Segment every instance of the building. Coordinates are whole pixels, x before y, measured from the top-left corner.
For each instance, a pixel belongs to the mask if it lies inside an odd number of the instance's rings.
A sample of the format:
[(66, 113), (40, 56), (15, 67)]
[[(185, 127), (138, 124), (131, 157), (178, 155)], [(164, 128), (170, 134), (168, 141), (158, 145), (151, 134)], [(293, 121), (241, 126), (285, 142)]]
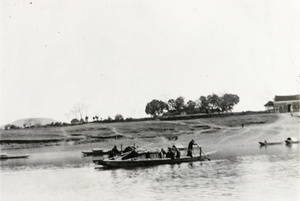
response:
[(274, 102), (272, 101), (270, 101), (263, 106), (265, 106), (265, 110), (269, 112), (273, 112), (274, 110)]
[[(300, 95), (294, 95), (284, 96), (280, 96), (276, 95), (273, 102), (274, 106), (274, 112), (277, 113), (295, 112), (299, 112), (300, 106)], [(265, 105), (266, 106), (268, 103)]]

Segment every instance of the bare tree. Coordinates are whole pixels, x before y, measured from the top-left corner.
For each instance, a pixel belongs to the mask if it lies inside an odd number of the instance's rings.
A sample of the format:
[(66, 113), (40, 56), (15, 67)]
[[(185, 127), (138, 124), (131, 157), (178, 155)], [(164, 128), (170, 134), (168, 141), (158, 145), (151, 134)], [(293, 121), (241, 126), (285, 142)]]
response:
[(75, 118), (77, 118), (78, 114), (80, 117), (79, 119), (83, 119), (83, 115), (88, 116), (87, 114), (88, 112), (88, 106), (86, 104), (82, 103), (78, 103), (78, 104), (74, 106), (74, 107), (70, 112), (70, 114)]

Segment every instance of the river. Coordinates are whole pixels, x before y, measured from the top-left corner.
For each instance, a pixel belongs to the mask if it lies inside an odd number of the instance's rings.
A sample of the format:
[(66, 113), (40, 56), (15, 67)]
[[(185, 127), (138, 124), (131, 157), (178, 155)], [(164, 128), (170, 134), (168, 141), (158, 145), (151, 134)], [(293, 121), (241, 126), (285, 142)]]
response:
[(125, 141), (102, 142), (102, 144), (84, 144), (76, 146), (58, 146), (19, 150), (7, 150), (8, 154), (26, 153), (31, 155), (26, 159), (0, 160), (1, 170), (0, 197), (1, 201), (45, 201), (49, 200), (62, 201), (103, 200), (107, 201), (126, 200), (200, 200), (204, 201), (215, 200), (273, 200), (277, 201), (288, 200), (292, 201), (300, 200), (299, 153), (299, 144), (293, 144), (289, 146), (282, 144), (263, 147), (258, 146), (258, 142), (266, 139), (275, 142), (281, 141), (290, 136), (295, 136), (299, 139), (299, 118), (284, 114), (275, 123), (264, 125), (253, 125), (242, 128), (230, 127), (223, 128), (219, 132), (206, 134), (197, 131), (192, 135), (183, 135), (176, 142), (163, 140), (159, 138), (150, 141), (137, 139), (130, 142), (145, 146), (156, 148), (170, 146), (174, 143), (180, 143), (185, 146), (191, 138), (195, 139), (209, 156), (212, 161), (187, 163), (176, 165), (161, 165), (157, 166), (125, 169), (105, 169), (96, 167), (92, 161), (94, 157), (83, 157), (80, 151), (98, 147), (112, 147), (113, 143), (129, 144)]
[(218, 151), (210, 155), (211, 161), (203, 162), (186, 163), (177, 165), (161, 165), (157, 166), (125, 169), (109, 169), (97, 168), (92, 162), (93, 157), (82, 157), (80, 153), (73, 151), (57, 152), (31, 153), (28, 159), (9, 160), (1, 161), (1, 201), (33, 201), (60, 200), (64, 201), (103, 200), (222, 200), (299, 200), (299, 144), (288, 146), (283, 144), (264, 147), (251, 145), (234, 147), (230, 146), (218, 147)]

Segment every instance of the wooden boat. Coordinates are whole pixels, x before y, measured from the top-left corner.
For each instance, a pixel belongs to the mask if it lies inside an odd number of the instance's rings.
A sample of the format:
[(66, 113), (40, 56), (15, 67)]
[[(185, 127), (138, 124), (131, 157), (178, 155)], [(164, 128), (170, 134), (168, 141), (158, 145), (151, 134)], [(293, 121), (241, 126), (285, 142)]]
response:
[(82, 153), (86, 156), (98, 156), (107, 155), (111, 153), (111, 150), (95, 149), (91, 150), (93, 151), (82, 151)]
[(207, 157), (202, 155), (203, 156), (188, 157), (176, 159), (165, 158), (147, 159), (139, 159), (133, 158), (125, 160), (120, 159), (116, 160), (103, 159), (101, 160), (93, 160), (94, 163), (98, 165), (101, 165), (105, 167), (115, 168), (132, 167), (148, 166), (152, 166), (166, 164), (176, 164), (183, 163), (201, 161), (205, 161), (209, 159)]
[(30, 156), (28, 155), (15, 155), (9, 156), (6, 154), (1, 154), (0, 157), (1, 160), (6, 159), (16, 159), (23, 158), (27, 158)]
[(273, 145), (278, 145), (284, 143), (282, 142), (268, 142), (264, 141), (266, 142), (259, 142), (260, 146), (264, 146)]
[(288, 137), (286, 141), (285, 139), (286, 144), (289, 145), (297, 143), (299, 143), (299, 140), (295, 139), (297, 138), (292, 137)]

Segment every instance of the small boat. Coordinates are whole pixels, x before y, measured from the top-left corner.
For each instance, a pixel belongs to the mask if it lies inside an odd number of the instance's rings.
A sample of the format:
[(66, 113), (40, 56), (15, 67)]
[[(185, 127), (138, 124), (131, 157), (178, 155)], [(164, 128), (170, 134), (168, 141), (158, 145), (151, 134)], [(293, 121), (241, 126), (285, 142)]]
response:
[(176, 159), (165, 158), (149, 159), (141, 159), (141, 160), (134, 158), (129, 159), (125, 160), (120, 159), (116, 160), (103, 159), (101, 160), (93, 160), (94, 163), (98, 165), (101, 165), (105, 167), (115, 168), (132, 167), (148, 166), (152, 166), (166, 164), (176, 164), (183, 163), (201, 161), (205, 161), (209, 159), (205, 156), (196, 156), (194, 157), (188, 157)]
[(285, 141), (287, 145), (298, 143), (299, 143), (299, 139), (298, 141), (295, 137), (288, 137)]
[(86, 156), (98, 156), (107, 155), (111, 153), (111, 150), (95, 149), (91, 150), (93, 151), (82, 151), (82, 153)]
[(284, 143), (282, 142), (269, 142), (263, 141), (265, 142), (259, 142), (260, 146), (264, 146), (273, 145), (278, 145)]
[(83, 155), (87, 156), (91, 156), (95, 154), (93, 151), (82, 151)]
[(6, 154), (1, 154), (0, 157), (1, 160), (8, 159), (16, 159), (23, 158), (27, 158), (30, 156), (28, 155), (15, 155), (9, 156)]

